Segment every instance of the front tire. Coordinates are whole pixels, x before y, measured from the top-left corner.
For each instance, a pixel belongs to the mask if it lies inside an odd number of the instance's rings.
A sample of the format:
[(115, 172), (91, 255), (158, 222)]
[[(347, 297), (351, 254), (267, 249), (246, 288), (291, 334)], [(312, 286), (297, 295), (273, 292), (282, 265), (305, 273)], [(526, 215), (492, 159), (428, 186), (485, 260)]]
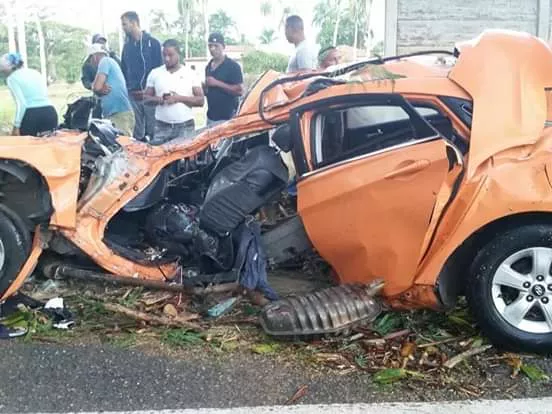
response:
[(30, 253), (31, 247), (31, 236), (24, 223), (17, 214), (8, 209), (4, 206), (0, 204), (0, 298), (13, 282), (19, 273)]
[(552, 226), (535, 224), (508, 230), (495, 236), (477, 255), (472, 266), (466, 292), (470, 308), (482, 331), (496, 347), (506, 350), (547, 354), (552, 353)]

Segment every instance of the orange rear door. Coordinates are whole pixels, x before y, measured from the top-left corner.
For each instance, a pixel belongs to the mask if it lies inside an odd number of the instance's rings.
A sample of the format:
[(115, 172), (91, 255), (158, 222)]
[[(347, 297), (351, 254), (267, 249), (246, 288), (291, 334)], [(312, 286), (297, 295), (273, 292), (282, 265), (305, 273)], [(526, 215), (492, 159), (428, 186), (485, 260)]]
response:
[(295, 135), (294, 155), (298, 178), (298, 209), (310, 238), (319, 252), (334, 268), (343, 282), (367, 282), (376, 278), (384, 278), (386, 282), (385, 292), (390, 295), (400, 293), (412, 285), (438, 194), (452, 165), (447, 156), (447, 143), (418, 113), (402, 96), (394, 94), (368, 94), (338, 97), (299, 108), (291, 115), (291, 128)]

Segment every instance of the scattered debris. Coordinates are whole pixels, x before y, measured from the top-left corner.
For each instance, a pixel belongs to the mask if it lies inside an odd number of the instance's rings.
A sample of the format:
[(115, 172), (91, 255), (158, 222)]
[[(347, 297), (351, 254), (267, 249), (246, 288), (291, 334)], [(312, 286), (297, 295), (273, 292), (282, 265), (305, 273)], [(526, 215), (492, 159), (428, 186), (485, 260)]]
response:
[(444, 365), (445, 368), (451, 369), (466, 359), (479, 354), (483, 353), (492, 348), (492, 345), (486, 345), (484, 346), (478, 347), (470, 349), (454, 357), (447, 361)]
[(131, 309), (118, 304), (106, 303), (102, 306), (107, 310), (112, 312), (119, 313), (136, 320), (165, 326), (182, 327), (197, 331), (201, 331), (203, 329), (198, 325), (189, 321), (200, 317), (197, 315), (188, 315), (188, 317), (177, 316), (175, 317), (165, 317), (152, 315)]
[(295, 403), (306, 395), (308, 391), (308, 385), (303, 385), (298, 388), (298, 389), (294, 394), (285, 404), (286, 405), (290, 405)]
[(512, 378), (516, 378), (518, 375), (520, 371), (522, 366), (522, 362), (521, 358), (517, 355), (513, 354), (508, 354), (506, 355), (507, 359), (507, 363), (512, 367), (513, 371), (511, 375)]
[(414, 371), (407, 370), (403, 368), (398, 369), (396, 368), (389, 368), (383, 370), (379, 372), (374, 375), (374, 382), (381, 384), (390, 384), (399, 381), (408, 377), (420, 378), (421, 379), (425, 378), (424, 375)]
[[(532, 357), (498, 352), (485, 345), (462, 303), (453, 312), (437, 313), (429, 311), (384, 312), (370, 323), (350, 326), (346, 335), (315, 335), (305, 338), (306, 342), (270, 342), (258, 327), (263, 314), (263, 292), (242, 290), (237, 285), (233, 294), (218, 291), (217, 285), (202, 286), (202, 295), (178, 291), (170, 292), (142, 287), (122, 287), (107, 283), (56, 280), (56, 289), (48, 294), (53, 309), (66, 306), (73, 311), (79, 322), (70, 332), (54, 329), (52, 317), (45, 314), (44, 303), (28, 303), (7, 318), (1, 319), (0, 323), (24, 336), (25, 340), (34, 340), (58, 343), (78, 336), (80, 340), (87, 335), (97, 335), (115, 346), (127, 348), (140, 346), (151, 341), (157, 341), (175, 351), (200, 348), (206, 352), (250, 352), (268, 358), (288, 359), (326, 369), (337, 375), (348, 375), (355, 372), (371, 375), (375, 384), (390, 385), (399, 383), (403, 386), (417, 388), (412, 382), (421, 381), (433, 387), (452, 390), (469, 398), (478, 398), (488, 391), (497, 389), (494, 382), (482, 377), (487, 372), (500, 373), (500, 367), (511, 367), (507, 380), (514, 381), (522, 374), (532, 381), (548, 381), (547, 373), (526, 362)], [(29, 296), (45, 297), (42, 286), (35, 281), (24, 289)], [(308, 388), (300, 387), (288, 403), (292, 404), (303, 397)], [(304, 303), (306, 289), (297, 293), (292, 301)], [(282, 277), (288, 286), (293, 280), (294, 274), (289, 272)], [(278, 281), (272, 273), (271, 285), (277, 287)], [(63, 296), (63, 301), (55, 300), (54, 292)], [(489, 356), (473, 358), (489, 350)], [(452, 369), (461, 365), (463, 369)], [(205, 294), (206, 287), (211, 293)], [(209, 316), (198, 321), (201, 316)]]
[(166, 304), (163, 309), (164, 314), (170, 317), (171, 318), (175, 318), (178, 316), (178, 312), (175, 306), (174, 305), (169, 303), (170, 304)]
[(204, 343), (204, 338), (200, 333), (196, 332), (192, 332), (186, 329), (179, 329), (175, 330), (170, 330), (166, 332), (163, 336), (162, 341), (174, 347), (180, 348), (184, 348), (184, 347), (202, 344)]
[[(151, 307), (158, 304), (166, 301), (173, 298), (174, 295), (170, 293), (161, 293), (161, 294), (146, 296), (147, 294), (141, 299), (145, 306), (147, 307)], [(152, 292), (147, 292), (150, 293)]]
[(520, 368), (523, 373), (532, 381), (534, 382), (541, 381), (549, 381), (550, 377), (544, 373), (541, 369), (534, 365), (522, 364)]
[(389, 340), (393, 340), (410, 335), (411, 333), (412, 332), (408, 329), (404, 329), (399, 331), (388, 334), (384, 337), (384, 340), (389, 341)]
[(279, 351), (280, 349), (280, 345), (275, 343), (270, 343), (272, 344), (257, 344), (252, 346), (251, 349), (254, 353), (259, 354), (273, 354)]
[(227, 312), (236, 304), (239, 299), (239, 297), (231, 297), (209, 309), (207, 313), (209, 317), (214, 318), (220, 317), (222, 315)]
[(401, 327), (402, 323), (401, 315), (391, 312), (386, 313), (374, 323), (373, 327), (374, 331), (383, 336), (384, 336)]
[(75, 323), (73, 319), (73, 315), (64, 307), (64, 303), (63, 298), (57, 297), (52, 299), (51, 299), (45, 304), (44, 309), (44, 313), (48, 315), (53, 321), (53, 327), (59, 329), (68, 329), (74, 326)]

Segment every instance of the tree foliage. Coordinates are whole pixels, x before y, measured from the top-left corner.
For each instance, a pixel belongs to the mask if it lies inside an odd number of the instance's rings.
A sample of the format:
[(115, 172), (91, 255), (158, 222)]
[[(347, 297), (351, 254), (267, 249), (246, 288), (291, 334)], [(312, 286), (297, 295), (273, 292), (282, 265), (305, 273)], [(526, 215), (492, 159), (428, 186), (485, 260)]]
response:
[(276, 38), (276, 33), (274, 29), (265, 28), (262, 32), (260, 37), (259, 38), (261, 44), (267, 45), (272, 43)]
[[(150, 14), (150, 30), (152, 34), (162, 42), (170, 38), (175, 38), (184, 46), (185, 42), (186, 24), (185, 20), (178, 16), (171, 18), (162, 10), (153, 10)], [(201, 13), (195, 10), (191, 10), (190, 14), (189, 37), (189, 49), (190, 57), (200, 57), (205, 55), (205, 50), (206, 46), (203, 38), (204, 28), (203, 19)]]
[(243, 70), (245, 73), (258, 75), (270, 69), (283, 72), (287, 69), (288, 57), (282, 54), (276, 53), (268, 53), (261, 51), (251, 51), (243, 56), (242, 65), (243, 63)]
[(366, 48), (368, 44), (370, 34), (369, 25), (369, 8), (372, 2), (368, 2), (365, 0), (351, 0), (347, 3), (347, 7), (339, 7), (340, 1), (328, 0), (319, 0), (315, 6), (313, 12), (313, 24), (320, 29), (317, 40), (323, 48), (333, 44), (333, 37), (336, 23), (339, 15), (339, 27), (336, 45), (354, 45), (354, 38), (355, 24), (358, 24), (359, 29), (357, 46), (360, 48)]
[[(50, 82), (61, 80), (69, 82), (75, 82), (80, 79), (82, 62), (86, 51), (86, 46), (89, 41), (89, 33), (83, 29), (51, 21), (44, 21), (42, 25), (45, 39), (46, 58), (48, 67), (48, 74)], [(25, 29), (28, 55), (28, 66), (35, 69), (40, 70), (39, 40), (36, 25), (32, 24), (27, 24)], [(0, 25), (0, 50), (8, 50), (7, 27), (4, 25)]]
[(278, 0), (262, 0), (259, 6), (259, 9), (261, 14), (265, 20), (265, 26), (259, 38), (262, 44), (269, 44), (276, 40), (277, 38), (276, 34), (284, 29), (286, 18), (297, 11), (290, 1)]
[(218, 32), (222, 33), (225, 39), (225, 43), (229, 45), (234, 45), (238, 43), (237, 40), (239, 37), (239, 35), (236, 24), (234, 21), (224, 10), (220, 9), (216, 13), (209, 15), (209, 26), (211, 32)]

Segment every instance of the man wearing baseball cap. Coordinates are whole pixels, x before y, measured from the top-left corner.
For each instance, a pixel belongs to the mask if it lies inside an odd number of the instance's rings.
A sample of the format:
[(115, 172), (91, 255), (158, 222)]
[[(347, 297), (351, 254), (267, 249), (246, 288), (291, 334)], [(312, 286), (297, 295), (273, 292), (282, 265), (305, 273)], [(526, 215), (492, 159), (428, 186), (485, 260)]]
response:
[(207, 127), (217, 122), (227, 120), (233, 117), (237, 110), (239, 103), (239, 98), (244, 92), (242, 69), (238, 63), (225, 55), (225, 42), (222, 34), (217, 32), (211, 34), (208, 39), (208, 45), (212, 58), (207, 65), (205, 69), (205, 81), (203, 86), (207, 100), (208, 107), (207, 116)]
[(120, 67), (115, 60), (108, 55), (108, 52), (103, 45), (96, 43), (90, 46), (88, 50), (88, 61), (97, 68), (97, 73), (95, 79), (92, 84), (92, 90), (100, 96), (101, 102), (102, 117), (111, 120), (115, 127), (122, 131), (126, 136), (132, 136), (135, 124), (134, 112), (129, 99), (124, 76)]
[[(81, 82), (86, 89), (91, 90), (92, 84), (96, 76), (96, 66), (92, 65), (86, 60), (83, 65), (82, 68)], [(98, 33), (93, 35), (91, 44), (99, 44), (103, 45), (108, 52), (110, 57), (116, 61), (121, 66), (121, 61), (113, 51), (109, 51), (106, 37), (103, 35)]]

